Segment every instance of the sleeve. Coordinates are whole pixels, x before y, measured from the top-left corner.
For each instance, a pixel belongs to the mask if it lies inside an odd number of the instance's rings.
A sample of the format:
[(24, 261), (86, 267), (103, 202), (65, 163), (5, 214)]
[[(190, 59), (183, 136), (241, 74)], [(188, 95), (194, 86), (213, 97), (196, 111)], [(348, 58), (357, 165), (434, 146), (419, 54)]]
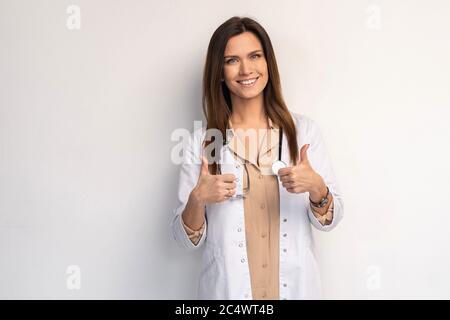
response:
[(201, 136), (195, 135), (195, 132), (190, 135), (188, 141), (183, 148), (183, 160), (180, 167), (176, 208), (173, 211), (173, 217), (171, 221), (171, 226), (173, 237), (179, 246), (188, 251), (192, 251), (201, 247), (205, 240), (207, 232), (207, 222), (205, 217), (204, 229), (196, 245), (192, 242), (182, 220), (181, 215), (187, 203), (190, 194), (197, 182), (200, 171), (201, 163)]
[(310, 125), (310, 146), (308, 149), (308, 157), (313, 168), (324, 180), (325, 183), (328, 187), (333, 197), (332, 208), (332, 219), (331, 223), (323, 225), (314, 213), (310, 205), (307, 206), (309, 220), (316, 229), (323, 231), (329, 231), (335, 228), (342, 218), (344, 210), (344, 205), (342, 195), (333, 170), (331, 160), (326, 148), (326, 146), (321, 132), (317, 124), (313, 120), (309, 119)]

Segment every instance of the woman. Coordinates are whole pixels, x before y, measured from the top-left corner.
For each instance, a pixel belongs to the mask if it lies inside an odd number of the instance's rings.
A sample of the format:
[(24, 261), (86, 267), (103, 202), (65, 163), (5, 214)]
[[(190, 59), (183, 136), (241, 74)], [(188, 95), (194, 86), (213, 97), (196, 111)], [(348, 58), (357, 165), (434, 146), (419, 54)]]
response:
[[(302, 299), (321, 298), (321, 289), (319, 271), (313, 251), (312, 225), (321, 231), (329, 231), (337, 225), (343, 214), (343, 202), (319, 128), (310, 118), (289, 111), (282, 97), (278, 68), (270, 39), (263, 27), (252, 19), (233, 17), (221, 25), (214, 33), (209, 44), (203, 78), (203, 108), (208, 127), (195, 130), (187, 147), (179, 178), (178, 204), (171, 224), (175, 240), (186, 249), (191, 250), (203, 247), (198, 293), (198, 299)], [(211, 163), (205, 154), (213, 140), (207, 138), (207, 130), (217, 130), (226, 139), (217, 141), (211, 153), (217, 160)], [(245, 139), (249, 130), (257, 131), (256, 139)]]

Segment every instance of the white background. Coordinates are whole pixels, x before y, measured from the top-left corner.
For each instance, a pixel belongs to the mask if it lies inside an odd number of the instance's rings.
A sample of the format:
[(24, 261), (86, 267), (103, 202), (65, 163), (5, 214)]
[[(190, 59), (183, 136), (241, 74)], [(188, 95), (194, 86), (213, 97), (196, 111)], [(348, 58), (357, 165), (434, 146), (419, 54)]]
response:
[[(272, 39), (281, 75), (284, 98), (291, 110), (312, 117), (321, 127), (344, 198), (345, 216), (338, 228), (330, 233), (315, 233), (326, 299), (450, 298), (450, 250), (448, 185), (450, 96), (450, 46), (448, 40), (450, 4), (446, 0), (414, 1), (349, 0), (255, 1), (86, 1), (34, 1), (0, 0), (0, 298), (125, 299), (189, 299), (195, 297), (199, 252), (186, 253), (174, 243), (169, 225), (175, 201), (179, 166), (171, 162), (170, 153), (176, 143), (169, 137), (176, 128), (193, 129), (193, 120), (204, 120), (201, 109), (201, 80), (206, 49), (212, 33), (220, 24), (233, 15), (248, 15), (261, 23)], [(67, 9), (72, 3), (81, 9), (81, 29), (69, 30)], [(67, 284), (73, 275), (66, 272), (71, 265), (79, 266), (81, 288), (72, 290)]]

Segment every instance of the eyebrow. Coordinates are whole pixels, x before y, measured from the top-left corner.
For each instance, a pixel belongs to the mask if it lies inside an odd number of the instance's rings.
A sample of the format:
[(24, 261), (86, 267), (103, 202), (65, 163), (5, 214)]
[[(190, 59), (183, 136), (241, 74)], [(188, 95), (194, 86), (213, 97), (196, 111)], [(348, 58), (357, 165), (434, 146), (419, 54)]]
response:
[[(263, 52), (263, 50), (257, 50), (253, 51), (248, 54), (249, 56), (255, 53), (259, 52)], [(224, 58), (238, 58), (240, 57), (233, 55), (235, 56), (230, 56), (231, 55), (227, 56), (224, 56)]]

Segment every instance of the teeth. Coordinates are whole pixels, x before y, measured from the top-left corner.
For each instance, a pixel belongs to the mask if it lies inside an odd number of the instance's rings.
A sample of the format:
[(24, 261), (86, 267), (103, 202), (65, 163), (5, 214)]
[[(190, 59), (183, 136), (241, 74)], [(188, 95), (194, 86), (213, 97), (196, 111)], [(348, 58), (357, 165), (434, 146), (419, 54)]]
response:
[(237, 81), (240, 83), (245, 85), (249, 85), (254, 83), (255, 81), (256, 83), (257, 78), (249, 80)]

